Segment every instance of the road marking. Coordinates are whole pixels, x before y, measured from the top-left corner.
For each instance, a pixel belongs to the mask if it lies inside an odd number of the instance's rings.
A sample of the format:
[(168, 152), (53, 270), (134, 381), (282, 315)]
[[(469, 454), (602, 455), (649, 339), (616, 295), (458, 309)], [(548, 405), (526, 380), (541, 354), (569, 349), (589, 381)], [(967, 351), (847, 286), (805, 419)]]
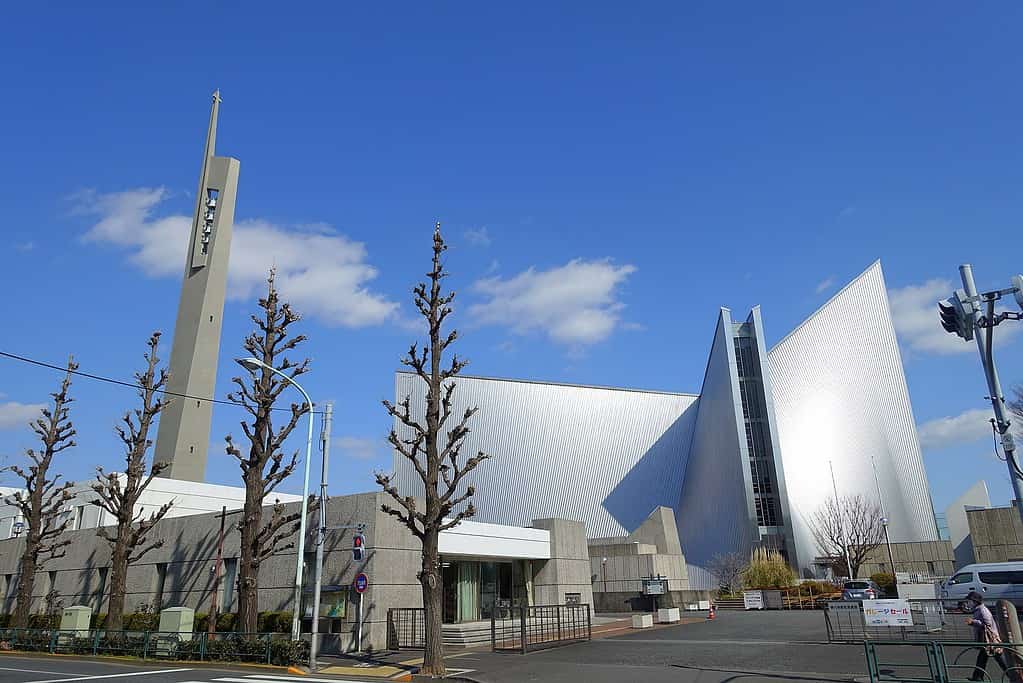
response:
[(68, 683), (74, 681), (87, 681), (126, 677), (161, 674), (182, 672), (192, 670), (189, 668), (176, 668), (174, 669), (138, 671), (125, 673), (90, 676), (86, 676), (78, 675), (71, 678), (51, 679), (40, 681), (35, 681), (31, 683)]
[(73, 672), (61, 671), (39, 670), (25, 669), (6, 667), (0, 667), (0, 670), (5, 671), (24, 672), (63, 675), (83, 676), (87, 674), (78, 674)]
[[(313, 683), (358, 683), (360, 682), (346, 681), (336, 678), (328, 679), (310, 678), (307, 676), (290, 676), (259, 674), (247, 675), (245, 679), (248, 683), (258, 683), (258, 681), (299, 681)], [(217, 681), (236, 681), (239, 679), (234, 679), (218, 678)]]

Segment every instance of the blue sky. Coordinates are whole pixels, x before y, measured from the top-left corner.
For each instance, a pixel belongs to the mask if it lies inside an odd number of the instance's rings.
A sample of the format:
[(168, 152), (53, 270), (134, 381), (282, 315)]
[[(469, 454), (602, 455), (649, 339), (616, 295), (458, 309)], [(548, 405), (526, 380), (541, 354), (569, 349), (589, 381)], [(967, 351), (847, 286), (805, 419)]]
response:
[[(1003, 287), (1020, 270), (1021, 152), (1018, 36), (1023, 9), (1013, 4), (883, 3), (825, 7), (821, 3), (699, 4), (542, 3), (507, 5), (398, 3), (379, 10), (326, 4), (298, 9), (258, 3), (181, 3), (171, 7), (24, 3), (7, 7), (0, 33), (4, 111), (0, 188), (5, 322), (0, 349), (59, 363), (72, 351), (86, 371), (127, 379), (139, 365), (149, 331), (173, 331), (183, 251), (212, 89), (224, 92), (217, 152), (242, 160), (230, 297), (225, 312), (223, 359), (239, 355), (255, 290), (272, 258), (282, 271), (282, 285), (300, 311), (314, 368), (305, 384), (314, 397), (336, 401), (334, 491), (369, 490), (372, 469), (388, 467), (382, 398), (391, 398), (397, 358), (412, 339), (410, 289), (426, 270), (431, 224), (440, 219), (450, 242), (451, 284), (459, 291), (460, 349), (474, 374), (698, 392), (719, 305), (743, 312), (761, 303), (769, 342), (774, 343), (878, 257), (884, 263), (936, 506), (940, 509), (976, 479), (987, 478), (995, 503), (1008, 500), (1008, 481), (986, 435), (985, 389), (975, 348), (942, 337), (933, 308), (965, 260), (974, 263), (981, 288)], [(74, 386), (79, 447), (62, 458), (65, 475), (79, 479), (122, 460), (112, 425), (134, 399), (129, 390), (81, 380)], [(12, 463), (32, 441), (24, 418), (58, 382), (53, 372), (1, 361), (0, 450)], [(222, 451), (222, 434), (238, 431), (238, 410), (215, 410), (208, 479), (237, 484), (238, 468)], [(1023, 381), (1020, 336), (1004, 325), (999, 357), (1005, 384)], [(221, 363), (219, 397), (227, 391), (234, 363)]]

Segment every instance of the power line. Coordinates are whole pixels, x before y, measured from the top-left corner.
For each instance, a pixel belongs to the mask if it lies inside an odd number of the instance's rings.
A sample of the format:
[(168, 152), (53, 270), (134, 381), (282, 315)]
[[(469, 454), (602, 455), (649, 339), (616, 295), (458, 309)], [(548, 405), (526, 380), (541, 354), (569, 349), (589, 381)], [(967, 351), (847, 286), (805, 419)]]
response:
[[(68, 372), (67, 367), (54, 364), (6, 352), (0, 350), (0, 356), (10, 359), (62, 372)], [(75, 369), (72, 374), (94, 380), (135, 389), (141, 388), (140, 384), (102, 376)], [(164, 389), (160, 393), (171, 396), (237, 407), (243, 407), (245, 405), (231, 401), (218, 399), (210, 397), (200, 397), (174, 392)], [(290, 408), (274, 407), (270, 410), (285, 411), (290, 412)], [(322, 414), (322, 411), (313, 410), (313, 414)]]

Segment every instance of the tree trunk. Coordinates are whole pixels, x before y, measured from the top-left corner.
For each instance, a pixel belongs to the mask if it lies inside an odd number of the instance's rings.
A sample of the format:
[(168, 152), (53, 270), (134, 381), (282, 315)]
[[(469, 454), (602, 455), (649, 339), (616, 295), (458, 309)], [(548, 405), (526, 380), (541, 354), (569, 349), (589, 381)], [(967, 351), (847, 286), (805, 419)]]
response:
[(241, 538), (238, 585), (238, 613), (237, 628), (240, 633), (256, 633), (258, 625), (258, 589), (259, 559), (256, 555), (259, 551), (256, 538), (262, 526), (262, 500), (258, 497), (260, 490), (247, 482), (244, 518), (241, 528)]
[(443, 658), (442, 615), (443, 598), (443, 585), (439, 571), (438, 537), (440, 533), (435, 529), (427, 531), (423, 540), (423, 559), (421, 579), (423, 594), (425, 633), (425, 647), (422, 674), (440, 676), (447, 675)]
[(35, 557), (28, 543), (22, 557), (18, 585), (17, 599), (12, 626), (16, 628), (28, 628), (29, 617), (31, 612), (31, 607), (35, 576), (37, 567)]
[(120, 632), (123, 628), (123, 618), (125, 598), (126, 578), (128, 559), (127, 554), (131, 549), (126, 547), (125, 542), (119, 542), (115, 545), (111, 558), (108, 595), (108, 607), (105, 628), (106, 632)]

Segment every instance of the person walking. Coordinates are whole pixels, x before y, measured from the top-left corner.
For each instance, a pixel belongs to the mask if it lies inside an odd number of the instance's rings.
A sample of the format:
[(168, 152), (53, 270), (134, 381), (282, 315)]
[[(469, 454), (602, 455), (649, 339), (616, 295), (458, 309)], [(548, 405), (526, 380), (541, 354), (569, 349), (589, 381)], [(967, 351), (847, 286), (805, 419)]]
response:
[[(997, 647), (1002, 641), (1000, 636), (991, 611), (983, 604), (983, 597), (978, 591), (971, 591), (967, 596), (967, 602), (973, 605), (972, 616), (965, 621), (974, 629), (974, 641), (987, 644), (979, 649), (978, 654), (971, 681), (981, 681), (986, 680), (986, 668), (989, 657), (994, 658), (1005, 673), (1008, 667), (1004, 658), (1002, 647)], [(1014, 676), (1009, 678), (1014, 681)]]

